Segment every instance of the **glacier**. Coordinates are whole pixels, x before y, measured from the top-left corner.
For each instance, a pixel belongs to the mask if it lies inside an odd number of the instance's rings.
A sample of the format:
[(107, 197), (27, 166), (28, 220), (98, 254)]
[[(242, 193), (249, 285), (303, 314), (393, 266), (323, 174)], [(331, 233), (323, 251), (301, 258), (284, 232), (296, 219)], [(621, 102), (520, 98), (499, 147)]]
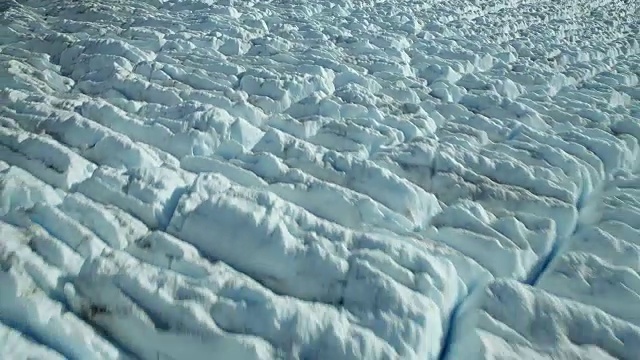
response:
[(337, 0), (312, 2), (304, 0), (6, 0), (0, 8), (0, 359), (240, 359), (636, 359), (640, 348), (640, 2), (632, 0)]

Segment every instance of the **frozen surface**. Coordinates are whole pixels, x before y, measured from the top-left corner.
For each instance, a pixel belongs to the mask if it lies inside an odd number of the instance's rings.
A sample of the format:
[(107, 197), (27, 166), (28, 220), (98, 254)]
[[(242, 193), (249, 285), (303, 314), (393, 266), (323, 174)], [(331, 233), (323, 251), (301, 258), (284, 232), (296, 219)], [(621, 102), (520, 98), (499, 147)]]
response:
[(13, 0), (0, 3), (0, 358), (5, 359), (468, 359), (635, 359), (640, 350), (640, 2), (627, 0), (368, 1), (102, 0)]
[(595, 307), (557, 297), (541, 290), (509, 280), (498, 280), (489, 284), (486, 289), (476, 294), (461, 308), (460, 315), (452, 333), (455, 342), (448, 356), (454, 359), (629, 359), (633, 359), (640, 351), (640, 327), (613, 317)]

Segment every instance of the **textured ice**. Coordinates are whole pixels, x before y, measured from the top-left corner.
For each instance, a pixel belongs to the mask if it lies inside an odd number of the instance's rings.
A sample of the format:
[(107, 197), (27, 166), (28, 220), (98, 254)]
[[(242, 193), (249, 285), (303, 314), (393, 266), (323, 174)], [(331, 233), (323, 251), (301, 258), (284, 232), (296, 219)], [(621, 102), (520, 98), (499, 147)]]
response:
[(475, 295), (461, 312), (453, 332), (449, 355), (453, 359), (549, 359), (553, 358), (572, 359), (633, 359), (639, 351), (640, 328), (627, 322), (612, 317), (601, 310), (579, 303), (554, 296), (544, 291), (509, 280), (501, 280), (491, 283), (482, 291)]
[(8, 0), (0, 6), (0, 359), (472, 359), (636, 359), (640, 342), (640, 2), (627, 0), (499, 1), (385, 1), (87, 0)]

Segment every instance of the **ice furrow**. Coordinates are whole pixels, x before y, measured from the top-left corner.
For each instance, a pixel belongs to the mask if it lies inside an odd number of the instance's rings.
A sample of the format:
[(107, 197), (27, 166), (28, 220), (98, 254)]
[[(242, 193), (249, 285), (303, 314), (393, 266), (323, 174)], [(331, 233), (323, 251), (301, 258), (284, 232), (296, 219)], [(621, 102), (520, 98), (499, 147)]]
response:
[(65, 358), (62, 355), (51, 349), (46, 347), (35, 341), (19, 331), (3, 323), (0, 323), (0, 339), (4, 345), (2, 349), (2, 357), (7, 357), (14, 356), (14, 353), (17, 352), (33, 358), (45, 358), (55, 360), (61, 360)]

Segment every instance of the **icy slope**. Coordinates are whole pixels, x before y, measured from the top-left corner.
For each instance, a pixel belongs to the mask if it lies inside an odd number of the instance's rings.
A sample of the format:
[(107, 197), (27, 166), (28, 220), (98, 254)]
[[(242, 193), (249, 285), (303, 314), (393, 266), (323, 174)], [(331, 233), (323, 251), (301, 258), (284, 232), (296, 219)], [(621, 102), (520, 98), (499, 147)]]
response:
[(546, 359), (635, 359), (640, 341), (640, 87), (639, 2), (631, 0), (495, 1), (245, 1), (223, 0), (120, 1), (20, 0), (0, 3), (0, 358), (7, 359), (47, 358), (94, 359)]

